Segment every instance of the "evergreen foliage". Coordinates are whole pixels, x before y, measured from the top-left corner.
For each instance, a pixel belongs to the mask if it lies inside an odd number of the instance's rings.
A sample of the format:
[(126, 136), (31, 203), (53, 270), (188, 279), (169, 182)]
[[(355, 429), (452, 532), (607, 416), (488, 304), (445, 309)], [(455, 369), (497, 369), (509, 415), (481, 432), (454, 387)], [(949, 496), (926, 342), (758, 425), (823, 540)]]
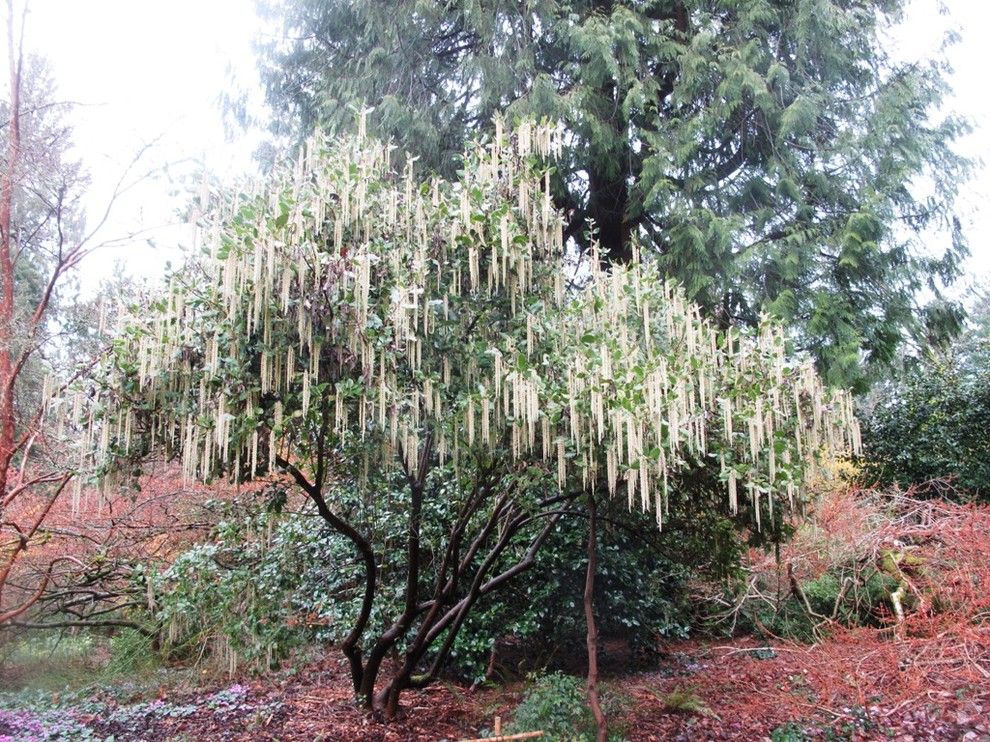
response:
[(974, 325), (946, 352), (931, 352), (924, 358), (908, 364), (901, 376), (878, 387), (871, 399), (865, 419), (864, 475), (871, 483), (898, 484), (905, 487), (935, 479), (950, 479), (964, 494), (985, 500), (990, 498), (990, 380), (990, 302), (985, 297), (974, 312)]
[[(959, 329), (960, 308), (940, 297), (939, 288), (956, 277), (965, 249), (951, 206), (967, 165), (950, 148), (966, 124), (944, 113), (945, 67), (940, 61), (900, 64), (885, 51), (889, 32), (903, 14), (904, 0), (533, 0), (522, 5), (504, 0), (425, 0), (397, 3), (388, 0), (267, 0), (260, 5), (284, 22), (285, 38), (263, 45), (260, 65), (279, 133), (302, 137), (318, 125), (337, 132), (350, 126), (353, 107), (375, 106), (374, 131), (419, 159), (420, 166), (448, 177), (455, 173), (463, 144), (490, 125), (494, 115), (546, 117), (565, 122), (564, 152), (552, 181), (555, 204), (567, 215), (563, 233), (587, 249), (594, 234), (612, 261), (629, 262), (635, 238), (719, 324), (756, 324), (764, 311), (787, 324), (832, 383), (865, 385), (870, 365), (889, 363), (905, 336), (945, 338)], [(925, 312), (915, 311), (922, 288), (932, 297)], [(932, 234), (942, 234), (944, 249), (932, 250)]]

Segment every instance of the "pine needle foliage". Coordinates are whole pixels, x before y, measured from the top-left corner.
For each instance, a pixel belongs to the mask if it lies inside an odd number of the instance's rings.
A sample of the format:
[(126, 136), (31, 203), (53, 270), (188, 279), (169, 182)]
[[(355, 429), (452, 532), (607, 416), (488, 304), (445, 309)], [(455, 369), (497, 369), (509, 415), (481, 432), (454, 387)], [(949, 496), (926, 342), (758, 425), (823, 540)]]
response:
[[(953, 215), (954, 197), (968, 166), (951, 148), (966, 122), (945, 113), (946, 65), (938, 58), (905, 64), (889, 55), (891, 33), (905, 11), (906, 0), (498, 0), (364, 0), (263, 0), (260, 4), (284, 24), (284, 36), (273, 35), (261, 45), (260, 68), (279, 133), (303, 137), (317, 124), (339, 132), (351, 128), (350, 106), (374, 105), (373, 129), (419, 159), (424, 170), (453, 178), (463, 145), (489, 126), (493, 115), (549, 117), (564, 122), (563, 154), (551, 182), (555, 204), (566, 214), (565, 234), (587, 250), (597, 240), (611, 262), (629, 262), (636, 243), (659, 258), (660, 269), (723, 325), (757, 326), (764, 311), (787, 324), (832, 384), (864, 384), (870, 369), (892, 361), (901, 339), (940, 336), (959, 329), (960, 308), (940, 296), (938, 289), (958, 275), (965, 246)], [(922, 289), (930, 298), (926, 312), (917, 312)]]

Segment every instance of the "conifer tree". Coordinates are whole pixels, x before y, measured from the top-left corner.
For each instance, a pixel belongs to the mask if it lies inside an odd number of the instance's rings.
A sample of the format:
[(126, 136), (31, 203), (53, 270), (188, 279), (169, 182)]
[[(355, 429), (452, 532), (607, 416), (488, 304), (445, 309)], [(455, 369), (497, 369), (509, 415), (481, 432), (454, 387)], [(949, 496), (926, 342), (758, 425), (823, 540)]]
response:
[[(284, 22), (285, 37), (262, 48), (261, 69), (279, 132), (305, 137), (316, 124), (334, 131), (350, 126), (352, 106), (374, 105), (373, 130), (419, 159), (419, 167), (451, 177), (465, 142), (491, 123), (494, 113), (565, 121), (564, 152), (552, 181), (555, 205), (566, 213), (564, 234), (587, 250), (593, 239), (602, 244), (609, 262), (629, 262), (635, 241), (721, 325), (756, 325), (763, 311), (784, 322), (831, 382), (864, 384), (870, 365), (889, 362), (905, 336), (941, 337), (958, 329), (961, 311), (938, 292), (957, 275), (965, 249), (951, 206), (966, 166), (950, 148), (964, 124), (943, 112), (946, 68), (937, 60), (908, 64), (895, 62), (885, 50), (889, 30), (904, 13), (905, 0), (475, 0), (396, 2), (389, 0), (269, 0), (261, 5)], [(922, 288), (933, 298), (918, 312)]]

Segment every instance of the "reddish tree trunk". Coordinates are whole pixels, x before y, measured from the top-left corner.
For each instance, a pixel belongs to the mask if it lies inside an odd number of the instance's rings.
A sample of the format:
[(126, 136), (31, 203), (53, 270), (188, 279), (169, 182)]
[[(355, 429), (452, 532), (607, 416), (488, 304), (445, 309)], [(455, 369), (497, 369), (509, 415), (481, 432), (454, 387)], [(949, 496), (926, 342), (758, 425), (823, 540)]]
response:
[(8, 59), (10, 78), (10, 111), (6, 168), (0, 181), (0, 490), (6, 492), (8, 475), (14, 452), (15, 431), (13, 337), (14, 299), (11, 217), (14, 185), (20, 154), (20, 66), (19, 45), (15, 47), (13, 0), (7, 0), (8, 40)]
[(597, 656), (598, 640), (597, 628), (594, 616), (593, 594), (597, 562), (597, 512), (594, 497), (589, 494), (588, 499), (589, 520), (587, 550), (588, 559), (584, 595), (584, 607), (587, 629), (587, 643), (588, 661), (587, 688), (588, 702), (596, 720), (598, 742), (605, 742), (607, 738), (607, 724), (600, 702), (598, 687), (598, 660)]

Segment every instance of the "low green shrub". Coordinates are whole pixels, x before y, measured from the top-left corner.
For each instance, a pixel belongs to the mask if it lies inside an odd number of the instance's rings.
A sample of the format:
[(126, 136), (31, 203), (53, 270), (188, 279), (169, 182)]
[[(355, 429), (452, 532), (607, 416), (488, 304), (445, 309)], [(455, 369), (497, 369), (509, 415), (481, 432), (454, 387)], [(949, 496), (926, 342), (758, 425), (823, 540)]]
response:
[[(857, 575), (855, 586), (843, 587), (845, 579), (842, 569), (827, 572), (815, 579), (802, 582), (801, 588), (812, 610), (820, 616), (831, 618), (835, 612), (835, 622), (845, 626), (880, 626), (884, 617), (891, 614), (890, 594), (897, 589), (898, 580), (878, 570), (870, 568)], [(797, 595), (791, 594), (776, 607), (762, 600), (743, 613), (743, 628), (757, 634), (768, 631), (774, 636), (795, 641), (810, 642), (819, 640), (823, 620), (809, 614), (803, 602)]]
[[(573, 647), (584, 647), (586, 627), (582, 603), (586, 568), (586, 547), (584, 531), (573, 522), (559, 524), (538, 555), (535, 566), (506, 586), (502, 592), (471, 615), (456, 640), (453, 655), (455, 673), (474, 682), (482, 680), (488, 668), (498, 677), (520, 677), (546, 668), (579, 672), (586, 666), (582, 654), (573, 652)], [(603, 527), (599, 543), (595, 598), (601, 638), (621, 637), (628, 653), (648, 660), (658, 638), (683, 638), (690, 632), (691, 613), (686, 587), (693, 570), (664, 557), (655, 547), (661, 536), (651, 515), (620, 513), (621, 524)], [(511, 637), (511, 651), (500, 651), (506, 637)], [(611, 663), (604, 649), (600, 657), (606, 670)], [(493, 649), (495, 665), (489, 668)], [(633, 658), (622, 656), (624, 665)]]
[[(595, 602), (599, 634), (605, 647), (613, 637), (625, 645), (619, 657), (603, 649), (599, 658), (603, 673), (623, 672), (656, 662), (659, 642), (687, 637), (699, 622), (698, 609), (689, 587), (696, 578), (724, 579), (737, 573), (745, 541), (744, 533), (728, 511), (720, 485), (706, 468), (700, 465), (681, 477), (671, 490), (662, 530), (658, 529), (654, 514), (627, 510), (624, 503), (615, 502), (602, 515), (599, 533)], [(454, 647), (455, 672), (477, 683), (489, 669), (497, 678), (518, 677), (544, 669), (582, 672), (587, 665), (582, 651), (574, 652), (573, 647), (584, 647), (586, 629), (582, 603), (586, 571), (586, 521), (575, 519), (560, 522), (536, 557), (536, 565), (513, 581), (469, 617)], [(501, 640), (512, 638), (512, 651), (500, 656)], [(771, 543), (775, 534), (763, 534), (763, 538)]]
[[(544, 731), (542, 739), (551, 742), (582, 742), (593, 741), (596, 737), (596, 726), (593, 714), (587, 704), (585, 679), (560, 673), (551, 673), (533, 678), (522, 700), (514, 712), (512, 722), (506, 728), (507, 733), (522, 733), (534, 731)], [(621, 701), (606, 688), (601, 689), (602, 705), (607, 717), (613, 717), (621, 708)], [(619, 730), (611, 729), (609, 740), (622, 740)]]
[[(196, 545), (179, 555), (168, 570), (154, 577), (156, 608), (154, 618), (162, 628), (161, 649), (168, 658), (181, 661), (211, 661), (218, 669), (264, 671), (271, 668), (293, 651), (313, 642), (332, 644), (340, 641), (355, 622), (363, 593), (363, 567), (349, 540), (330, 530), (307, 501), (298, 512), (287, 509), (287, 492), (277, 485), (263, 491), (247, 494), (235, 500), (209, 503), (217, 522), (207, 542)], [(379, 564), (378, 600), (368, 628), (369, 636), (382, 629), (401, 609), (401, 593), (406, 575), (393, 564)], [(397, 528), (399, 523), (370, 520), (366, 528)], [(405, 496), (401, 488), (388, 494), (394, 499)]]
[[(898, 377), (879, 386), (868, 399), (863, 410), (863, 476), (868, 484), (898, 485), (905, 487), (938, 479), (950, 479), (955, 486), (952, 495), (990, 501), (990, 437), (986, 433), (990, 423), (990, 300), (986, 298), (977, 313), (977, 325), (946, 352), (910, 361)], [(935, 491), (941, 496), (947, 495), (944, 488)]]
[[(169, 570), (152, 577), (157, 605), (154, 618), (162, 627), (162, 649), (168, 658), (184, 661), (210, 660), (220, 668), (265, 671), (295, 648), (311, 642), (338, 643), (353, 624), (362, 598), (363, 568), (350, 543), (327, 528), (311, 509), (290, 513), (285, 507), (286, 493), (276, 488), (212, 505), (217, 522), (208, 542), (194, 546), (177, 557)], [(658, 531), (653, 515), (613, 508), (600, 530), (599, 561), (595, 600), (599, 610), (600, 635), (622, 637), (636, 657), (646, 659), (659, 638), (686, 637), (694, 617), (686, 586), (699, 569), (727, 569), (738, 561), (740, 545), (731, 521), (701, 505), (696, 513), (686, 497), (681, 505), (672, 494), (671, 513), (663, 531)], [(485, 679), (496, 642), (508, 636), (520, 642), (526, 657), (525, 666), (512, 666), (510, 674), (521, 676), (550, 665), (571, 646), (583, 646), (585, 629), (582, 601), (585, 575), (585, 535), (582, 519), (562, 520), (537, 556), (536, 566), (516, 578), (470, 613), (455, 642), (448, 670), (458, 677), (476, 682)], [(399, 563), (381, 561), (377, 587), (379, 595), (367, 634), (385, 627), (400, 612), (406, 573)], [(423, 521), (424, 571), (437, 568), (442, 534), (434, 533), (433, 519)], [(355, 501), (353, 510), (367, 509), (367, 532), (395, 530), (402, 524), (374, 514), (362, 501)], [(510, 551), (490, 570), (494, 574), (512, 564), (522, 555)], [(400, 485), (386, 495), (393, 500), (407, 496)], [(578, 656), (573, 670), (585, 666)]]
[(698, 693), (696, 687), (678, 685), (666, 693), (656, 695), (668, 712), (707, 715), (713, 714), (710, 707)]
[[(305, 514), (283, 514), (280, 503), (271, 508), (271, 493), (264, 496), (213, 505), (220, 519), (209, 542), (196, 545), (178, 556), (168, 570), (155, 576), (156, 619), (162, 627), (161, 648), (166, 657), (184, 661), (210, 660), (233, 673), (239, 667), (257, 671), (271, 668), (293, 648), (314, 638), (316, 625), (335, 625), (340, 606), (324, 593), (349, 574), (337, 552), (338, 545), (326, 529)], [(326, 572), (315, 579), (312, 570), (320, 565)]]

